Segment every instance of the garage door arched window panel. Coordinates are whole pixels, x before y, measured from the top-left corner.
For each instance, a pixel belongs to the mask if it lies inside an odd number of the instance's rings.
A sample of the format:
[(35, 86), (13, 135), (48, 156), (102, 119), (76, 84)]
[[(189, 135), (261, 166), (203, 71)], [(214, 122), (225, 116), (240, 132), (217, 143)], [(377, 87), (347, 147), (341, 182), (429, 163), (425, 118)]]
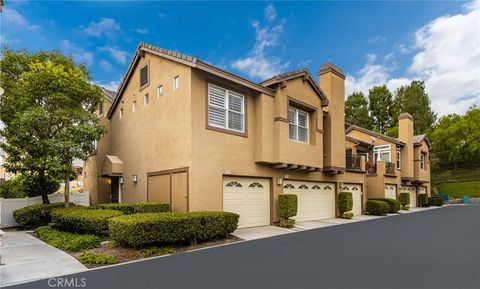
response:
[(228, 183), (224, 186), (229, 187), (243, 187), (239, 182), (233, 181)]
[(303, 184), (299, 186), (299, 189), (308, 189), (308, 186), (307, 186)]
[(263, 185), (257, 182), (253, 182), (255, 183), (252, 183), (248, 186), (251, 188), (263, 188)]
[(286, 186), (285, 184), (283, 188), (291, 189), (295, 189), (295, 187), (291, 184), (286, 184)]
[(317, 185), (315, 185), (311, 187), (313, 188), (311, 189), (317, 190), (321, 189), (321, 187)]
[(245, 99), (244, 95), (232, 91), (209, 83), (208, 88), (208, 125), (210, 126), (243, 133), (245, 132)]
[(327, 186), (324, 187), (325, 190), (332, 190), (332, 187), (327, 185)]

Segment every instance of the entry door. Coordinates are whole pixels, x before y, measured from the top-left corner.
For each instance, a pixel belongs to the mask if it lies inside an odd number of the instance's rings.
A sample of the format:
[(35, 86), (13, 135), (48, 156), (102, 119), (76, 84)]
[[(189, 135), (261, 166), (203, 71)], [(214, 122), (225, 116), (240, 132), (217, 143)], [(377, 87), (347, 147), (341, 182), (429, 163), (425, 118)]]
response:
[(161, 202), (170, 204), (170, 210), (174, 212), (188, 212), (188, 171), (173, 171), (161, 174), (149, 175), (148, 178), (148, 196), (147, 198), (149, 202)]
[(119, 191), (120, 187), (119, 182), (119, 177), (111, 177), (111, 187), (110, 202), (113, 203), (119, 203)]

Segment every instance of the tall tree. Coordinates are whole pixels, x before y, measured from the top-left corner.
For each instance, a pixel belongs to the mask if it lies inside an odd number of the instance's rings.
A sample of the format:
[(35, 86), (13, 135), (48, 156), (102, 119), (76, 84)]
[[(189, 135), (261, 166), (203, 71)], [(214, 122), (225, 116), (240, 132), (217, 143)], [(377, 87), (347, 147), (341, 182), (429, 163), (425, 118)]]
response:
[(378, 132), (383, 134), (391, 127), (394, 125), (393, 116), (394, 118), (394, 103), (392, 95), (388, 88), (384, 85), (382, 86), (376, 86), (369, 90), (369, 112), (373, 122), (373, 129)]
[(430, 107), (430, 100), (428, 95), (425, 90), (425, 85), (423, 81), (414, 80), (408, 85), (402, 86), (396, 90), (395, 107), (395, 114), (394, 119), (397, 124), (398, 113), (406, 112), (412, 115), (414, 119), (414, 133), (418, 135), (428, 132), (432, 129), (437, 117)]
[(368, 102), (366, 98), (362, 92), (354, 92), (350, 95), (349, 95), (345, 103), (345, 119), (346, 121), (361, 127), (369, 129), (372, 129), (372, 120), (369, 115), (368, 106)]
[(94, 112), (102, 100), (102, 93), (99, 88), (91, 84), (88, 72), (85, 67), (76, 65), (70, 57), (66, 57), (58, 52), (46, 52), (32, 53), (25, 51), (14, 51), (7, 49), (3, 49), (2, 54), (0, 79), (5, 89), (5, 93), (0, 99), (0, 119), (5, 125), (0, 134), (4, 141), (2, 147), (7, 155), (5, 166), (11, 171), (17, 172), (38, 174), (43, 203), (48, 203), (47, 191), (48, 177), (59, 177), (65, 181), (65, 205), (68, 206), (69, 196), (69, 180), (74, 174), (72, 163), (74, 158), (85, 159), (94, 149), (94, 141), (99, 139), (106, 130)]

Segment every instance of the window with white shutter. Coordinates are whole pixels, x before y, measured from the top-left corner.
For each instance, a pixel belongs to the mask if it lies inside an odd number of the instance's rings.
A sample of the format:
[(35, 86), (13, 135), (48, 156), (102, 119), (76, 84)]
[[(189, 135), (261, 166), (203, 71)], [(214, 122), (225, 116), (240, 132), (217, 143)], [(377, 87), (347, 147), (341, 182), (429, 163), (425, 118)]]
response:
[(292, 140), (304, 143), (309, 143), (309, 114), (306, 112), (301, 110), (294, 107), (289, 107), (288, 111), (289, 131), (289, 139)]
[(244, 95), (232, 91), (215, 85), (209, 84), (208, 87), (208, 124), (211, 126), (230, 130), (243, 133), (245, 131), (244, 126), (244, 113), (245, 99)]

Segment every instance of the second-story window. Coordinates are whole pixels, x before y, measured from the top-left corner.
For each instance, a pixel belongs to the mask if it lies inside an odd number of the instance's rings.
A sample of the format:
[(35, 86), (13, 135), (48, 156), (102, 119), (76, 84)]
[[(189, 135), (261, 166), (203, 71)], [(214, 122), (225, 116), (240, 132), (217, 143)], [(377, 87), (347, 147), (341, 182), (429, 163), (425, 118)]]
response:
[(425, 154), (423, 153), (421, 153), (420, 158), (420, 169), (424, 169), (425, 167)]
[(144, 104), (145, 106), (149, 104), (149, 94), (148, 93), (144, 95)]
[(289, 139), (292, 140), (304, 143), (308, 143), (309, 140), (308, 135), (309, 135), (308, 122), (309, 114), (306, 112), (301, 110), (294, 107), (289, 107), (288, 111), (289, 131)]
[(374, 160), (379, 161), (391, 162), (391, 158), (390, 151), (391, 148), (390, 145), (382, 145), (378, 146), (375, 146), (374, 149)]
[(161, 85), (157, 87), (157, 98), (160, 98), (163, 94), (163, 85)]
[(244, 133), (244, 113), (245, 99), (243, 95), (215, 85), (209, 84), (208, 87), (208, 125), (226, 129)]
[(136, 110), (136, 101), (133, 101), (132, 104), (132, 112), (135, 112)]
[(179, 88), (180, 82), (180, 78), (181, 77), (177, 76), (175, 78), (174, 76), (173, 83), (173, 90), (178, 90)]
[(401, 150), (400, 146), (397, 145), (397, 161), (396, 165), (397, 169), (401, 169)]
[(123, 119), (123, 108), (121, 108), (119, 112), (119, 119)]

